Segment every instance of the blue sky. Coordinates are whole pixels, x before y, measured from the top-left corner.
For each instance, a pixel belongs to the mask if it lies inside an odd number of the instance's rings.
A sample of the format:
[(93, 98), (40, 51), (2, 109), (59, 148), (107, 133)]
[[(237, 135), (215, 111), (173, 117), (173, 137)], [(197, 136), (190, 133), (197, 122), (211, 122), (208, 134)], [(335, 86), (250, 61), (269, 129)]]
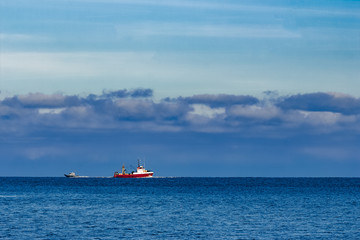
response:
[(71, 0), (35, 1), (14, 0), (1, 2), (0, 15), (0, 131), (1, 176), (22, 175), (59, 176), (64, 172), (76, 170), (82, 174), (97, 175), (109, 175), (124, 162), (130, 164), (140, 157), (148, 159), (148, 164), (162, 176), (360, 176), (360, 153), (356, 146), (359, 141), (360, 120), (360, 3), (356, 1), (172, 1)]

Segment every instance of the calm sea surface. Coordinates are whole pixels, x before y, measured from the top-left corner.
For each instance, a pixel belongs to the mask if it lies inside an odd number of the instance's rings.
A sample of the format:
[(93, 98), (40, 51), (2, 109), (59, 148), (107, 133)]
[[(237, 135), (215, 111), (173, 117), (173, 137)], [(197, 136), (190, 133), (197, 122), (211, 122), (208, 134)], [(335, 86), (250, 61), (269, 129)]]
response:
[(141, 179), (99, 179), (95, 178), (81, 179), (55, 178), (0, 178), (0, 239), (360, 239), (360, 178), (163, 178)]

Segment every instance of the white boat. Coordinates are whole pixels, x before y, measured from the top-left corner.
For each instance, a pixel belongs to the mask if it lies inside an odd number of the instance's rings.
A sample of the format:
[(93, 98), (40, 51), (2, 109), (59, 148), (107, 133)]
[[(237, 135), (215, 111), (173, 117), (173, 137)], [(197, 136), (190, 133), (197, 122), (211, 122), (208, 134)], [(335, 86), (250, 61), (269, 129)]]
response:
[(74, 173), (76, 172), (71, 172), (68, 174), (64, 174), (65, 177), (71, 178), (75, 178), (80, 177)]

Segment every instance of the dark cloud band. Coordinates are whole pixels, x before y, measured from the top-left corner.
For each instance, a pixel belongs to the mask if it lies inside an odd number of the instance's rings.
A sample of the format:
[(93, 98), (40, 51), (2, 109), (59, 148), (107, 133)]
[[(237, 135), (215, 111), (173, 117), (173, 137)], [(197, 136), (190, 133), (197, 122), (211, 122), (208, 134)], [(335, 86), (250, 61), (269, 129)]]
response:
[(208, 132), (251, 131), (270, 130), (277, 131), (287, 129), (302, 129), (306, 127), (313, 130), (326, 129), (338, 130), (343, 129), (360, 129), (360, 100), (351, 96), (331, 93), (314, 93), (289, 96), (285, 97), (275, 96), (266, 101), (252, 96), (219, 94), (215, 95), (207, 94), (188, 97), (166, 98), (160, 101), (153, 101), (153, 89), (138, 89), (128, 90), (124, 89), (116, 91), (104, 91), (101, 95), (91, 94), (84, 97), (59, 94), (48, 95), (39, 93), (9, 97), (0, 101), (0, 113), (1, 131), (8, 131), (15, 128), (18, 130), (48, 127), (66, 128), (80, 127), (84, 129), (101, 129), (108, 128), (147, 131), (203, 131)]

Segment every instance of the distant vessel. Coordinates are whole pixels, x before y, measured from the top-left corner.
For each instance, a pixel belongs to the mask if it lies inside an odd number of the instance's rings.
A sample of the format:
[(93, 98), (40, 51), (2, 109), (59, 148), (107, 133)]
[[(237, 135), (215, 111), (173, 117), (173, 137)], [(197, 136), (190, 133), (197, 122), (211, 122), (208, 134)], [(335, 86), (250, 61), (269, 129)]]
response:
[(76, 175), (75, 172), (71, 172), (68, 174), (64, 174), (65, 177), (72, 178), (77, 178), (81, 176)]
[(122, 171), (121, 173), (117, 172), (115, 172), (113, 177), (116, 178), (147, 178), (152, 177), (154, 173), (145, 169), (144, 167), (140, 165), (140, 161), (138, 159), (138, 165), (137, 170), (135, 173), (134, 171), (130, 173), (126, 173), (126, 170), (124, 164), (122, 167)]

